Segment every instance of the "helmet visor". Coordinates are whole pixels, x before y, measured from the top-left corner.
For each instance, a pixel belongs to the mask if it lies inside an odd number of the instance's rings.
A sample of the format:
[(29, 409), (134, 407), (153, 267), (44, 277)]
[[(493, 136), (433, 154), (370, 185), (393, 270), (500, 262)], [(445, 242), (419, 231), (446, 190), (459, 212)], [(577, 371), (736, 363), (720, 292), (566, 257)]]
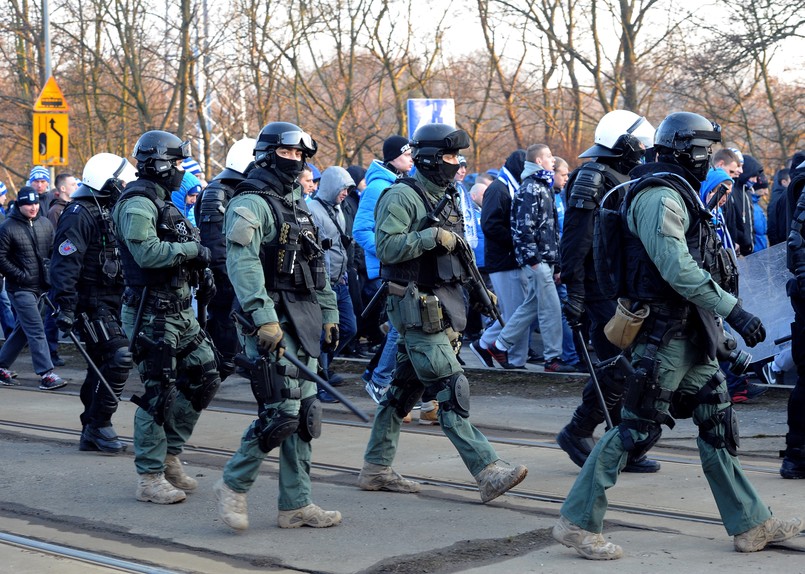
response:
[(169, 157), (185, 159), (191, 157), (191, 145), (189, 140), (186, 140), (177, 147), (167, 147), (165, 155)]
[(314, 155), (317, 149), (317, 144), (309, 134), (303, 131), (288, 131), (271, 137), (276, 141), (270, 142), (279, 146), (289, 147), (301, 149), (306, 155), (310, 156)]

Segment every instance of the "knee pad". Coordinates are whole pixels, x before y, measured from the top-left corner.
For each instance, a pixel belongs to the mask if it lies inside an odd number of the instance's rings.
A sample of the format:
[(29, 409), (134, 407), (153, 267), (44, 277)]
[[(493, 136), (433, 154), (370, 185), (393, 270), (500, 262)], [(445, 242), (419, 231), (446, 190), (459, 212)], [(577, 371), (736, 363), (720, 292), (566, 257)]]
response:
[(441, 408), (447, 411), (453, 411), (463, 418), (469, 418), (470, 398), (470, 389), (468, 380), (463, 372), (454, 374), (442, 381), (443, 389), (437, 393), (437, 399)]
[[(658, 422), (630, 419), (621, 422), (618, 426), (619, 434), (625, 450), (629, 452), (634, 460), (643, 456), (657, 443), (661, 436), (662, 432), (662, 427)], [(633, 438), (630, 430), (634, 430), (648, 435), (645, 439), (636, 441)]]
[(257, 422), (256, 435), (259, 441), (259, 447), (263, 452), (267, 453), (281, 444), (287, 438), (297, 431), (299, 424), (299, 418), (295, 416), (290, 415), (271, 409), (260, 414)]
[[(177, 385), (182, 393), (191, 404), (196, 411), (200, 412), (209, 406), (217, 391), (220, 386), (221, 381), (215, 362), (209, 362), (202, 365), (189, 367), (178, 376)], [(200, 384), (193, 385), (193, 381), (200, 381)]]
[(322, 406), (320, 402), (315, 395), (301, 400), (300, 415), (300, 424), (297, 431), (302, 441), (309, 442), (315, 438), (319, 438), (321, 434)]
[[(718, 412), (708, 419), (699, 424), (699, 437), (712, 446), (717, 449), (724, 448), (727, 452), (733, 456), (737, 456), (740, 442), (737, 414), (731, 405), (725, 409)], [(722, 432), (718, 433), (720, 427)]]

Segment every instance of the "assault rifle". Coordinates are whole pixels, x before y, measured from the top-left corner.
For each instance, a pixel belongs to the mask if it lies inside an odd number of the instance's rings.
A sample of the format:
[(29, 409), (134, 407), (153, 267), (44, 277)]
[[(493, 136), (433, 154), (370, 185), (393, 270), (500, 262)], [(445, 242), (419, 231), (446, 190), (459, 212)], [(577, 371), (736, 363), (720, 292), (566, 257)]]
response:
[[(461, 263), (470, 274), (470, 278), (467, 284), (470, 300), (478, 302), (482, 313), (498, 321), (501, 327), (505, 326), (504, 320), (497, 307), (492, 301), (480, 272), (475, 262), (474, 255), (471, 248), (463, 237), (456, 235), (456, 245), (454, 251)], [(427, 216), (427, 227), (438, 226), (441, 221), (440, 215), (449, 201), (455, 202), (456, 195), (459, 191), (453, 182), (447, 188), (444, 195), (439, 202)]]

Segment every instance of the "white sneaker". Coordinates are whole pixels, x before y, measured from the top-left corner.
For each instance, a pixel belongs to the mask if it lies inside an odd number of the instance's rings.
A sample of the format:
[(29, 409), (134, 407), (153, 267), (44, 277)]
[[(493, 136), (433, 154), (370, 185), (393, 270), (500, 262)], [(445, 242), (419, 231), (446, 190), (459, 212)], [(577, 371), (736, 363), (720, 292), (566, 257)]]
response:
[(247, 509), (246, 494), (236, 492), (230, 489), (221, 478), (213, 487), (216, 497), (219, 516), (225, 524), (236, 530), (243, 530), (247, 529), (249, 525)]
[(602, 534), (587, 531), (576, 525), (562, 515), (552, 531), (552, 535), (555, 540), (565, 546), (573, 548), (584, 558), (592, 560), (614, 560), (623, 557), (623, 551), (621, 547), (605, 540)]
[(739, 552), (754, 552), (763, 550), (768, 544), (782, 542), (798, 535), (803, 529), (803, 519), (797, 518), (786, 521), (773, 517), (771, 517), (763, 523), (743, 533), (734, 536), (734, 543), (735, 549)]
[(338, 511), (326, 511), (314, 504), (310, 504), (302, 508), (286, 511), (279, 511), (278, 516), (278, 524), (280, 528), (298, 528), (303, 526), (307, 526), (315, 528), (324, 528), (339, 525), (342, 520), (342, 514)]
[(485, 503), (494, 499), (503, 494), (524, 480), (528, 471), (526, 467), (521, 465), (512, 468), (503, 466), (496, 461), (486, 466), (475, 478), (479, 486), (479, 490), (482, 502)]
[(166, 480), (163, 473), (154, 473), (152, 474), (143, 474), (139, 476), (138, 485), (136, 495), (137, 500), (145, 502), (150, 502), (158, 504), (172, 504), (184, 501), (187, 495), (181, 490), (177, 489)]

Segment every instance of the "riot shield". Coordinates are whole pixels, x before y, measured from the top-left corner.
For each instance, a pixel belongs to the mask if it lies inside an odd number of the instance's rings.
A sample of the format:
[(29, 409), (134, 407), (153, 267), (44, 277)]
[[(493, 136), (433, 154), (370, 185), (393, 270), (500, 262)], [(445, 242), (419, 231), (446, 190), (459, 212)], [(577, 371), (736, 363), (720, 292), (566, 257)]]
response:
[[(766, 340), (753, 348), (748, 348), (740, 336), (736, 335), (739, 347), (752, 355), (754, 363), (774, 356), (790, 345), (790, 325), (795, 318), (786, 290), (786, 283), (792, 276), (786, 266), (786, 246), (784, 242), (771, 247), (738, 259), (740, 297), (745, 310), (761, 318), (767, 332)], [(775, 340), (784, 339), (785, 343), (775, 344)]]

